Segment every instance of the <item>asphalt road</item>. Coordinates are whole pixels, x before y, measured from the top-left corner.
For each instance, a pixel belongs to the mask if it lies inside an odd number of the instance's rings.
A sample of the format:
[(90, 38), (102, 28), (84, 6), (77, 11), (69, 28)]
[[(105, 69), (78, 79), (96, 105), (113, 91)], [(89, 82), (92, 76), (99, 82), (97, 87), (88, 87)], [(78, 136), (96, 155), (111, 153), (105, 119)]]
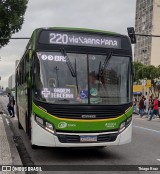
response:
[[(90, 165), (94, 166), (99, 165), (140, 165), (138, 166), (145, 165), (159, 165), (160, 168), (160, 119), (157, 118), (149, 122), (146, 118), (140, 118), (134, 114), (133, 119), (133, 138), (132, 143), (124, 145), (118, 146), (109, 146), (105, 148), (101, 149), (81, 149), (59, 148), (40, 148), (35, 150), (31, 149), (30, 143), (28, 138), (24, 131), (17, 128), (17, 118), (10, 119), (12, 122), (14, 128), (19, 135), (23, 141), (25, 147), (31, 161), (36, 165)], [(88, 173), (111, 173), (116, 174), (120, 173), (122, 174), (133, 173), (137, 174), (144, 173), (139, 171), (131, 172), (124, 171), (118, 172), (109, 172), (107, 171), (103, 172), (97, 171), (75, 172), (71, 172), (42, 172), (45, 173)], [(7, 104), (8, 98), (6, 97), (0, 97), (0, 102), (3, 106), (5, 110)], [(153, 172), (149, 171), (148, 173), (160, 173), (160, 172)]]

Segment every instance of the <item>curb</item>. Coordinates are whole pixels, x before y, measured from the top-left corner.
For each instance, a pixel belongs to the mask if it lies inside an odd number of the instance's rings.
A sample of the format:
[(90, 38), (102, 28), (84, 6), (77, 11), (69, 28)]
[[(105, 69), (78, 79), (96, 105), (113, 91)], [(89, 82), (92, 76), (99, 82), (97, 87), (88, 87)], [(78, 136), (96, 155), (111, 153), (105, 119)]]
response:
[[(5, 115), (4, 113), (2, 116), (2, 117), (6, 133), (9, 144), (10, 149), (12, 158), (12, 164), (14, 165), (18, 165), (23, 166), (20, 156), (16, 147), (16, 145), (13, 139), (13, 134), (9, 126), (9, 121), (6, 120), (8, 120), (6, 116)], [(20, 174), (19, 173), (25, 174), (25, 172), (19, 172), (15, 171), (14, 173)]]

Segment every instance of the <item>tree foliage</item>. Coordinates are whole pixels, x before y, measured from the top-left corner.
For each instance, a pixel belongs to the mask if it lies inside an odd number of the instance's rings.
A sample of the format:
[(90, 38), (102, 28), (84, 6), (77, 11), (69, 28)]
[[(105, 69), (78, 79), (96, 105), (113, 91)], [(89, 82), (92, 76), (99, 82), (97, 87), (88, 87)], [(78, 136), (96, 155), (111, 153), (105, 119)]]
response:
[(24, 21), (24, 16), (27, 6), (28, 0), (0, 0), (0, 48), (5, 45), (9, 42), (9, 39), (2, 39), (5, 38), (10, 38), (12, 35), (20, 30)]
[(137, 81), (141, 79), (142, 79), (142, 75), (141, 70), (142, 69), (144, 65), (142, 63), (138, 62), (133, 62), (134, 72), (135, 80)]
[(157, 68), (155, 66), (151, 65), (147, 66), (144, 66), (143, 71), (143, 77), (150, 80), (155, 80), (153, 79), (157, 78)]
[(154, 65), (150, 65), (146, 66), (148, 65), (143, 65), (142, 63), (138, 62), (133, 62), (134, 72), (135, 70), (135, 76), (137, 81), (143, 79), (153, 80), (159, 78), (160, 78), (160, 64), (158, 67), (152, 66)]
[(157, 81), (160, 81), (160, 65), (156, 67), (152, 65), (143, 65), (142, 63), (138, 62), (133, 62), (133, 65), (135, 73), (135, 79), (138, 85), (139, 84), (140, 80), (146, 79), (147, 80), (151, 80), (153, 89), (153, 92), (151, 87), (150, 89), (152, 94), (154, 93), (155, 96), (155, 92), (158, 91), (158, 97), (160, 93), (160, 85), (157, 85)]

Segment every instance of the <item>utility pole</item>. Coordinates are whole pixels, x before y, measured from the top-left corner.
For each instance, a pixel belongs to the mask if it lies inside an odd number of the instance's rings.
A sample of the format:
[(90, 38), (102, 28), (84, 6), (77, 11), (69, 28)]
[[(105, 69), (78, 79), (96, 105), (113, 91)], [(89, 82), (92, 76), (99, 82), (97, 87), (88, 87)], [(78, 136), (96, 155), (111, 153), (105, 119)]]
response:
[(26, 40), (29, 40), (31, 38), (29, 37), (14, 37), (12, 38), (0, 38), (0, 40), (24, 40), (22, 39)]

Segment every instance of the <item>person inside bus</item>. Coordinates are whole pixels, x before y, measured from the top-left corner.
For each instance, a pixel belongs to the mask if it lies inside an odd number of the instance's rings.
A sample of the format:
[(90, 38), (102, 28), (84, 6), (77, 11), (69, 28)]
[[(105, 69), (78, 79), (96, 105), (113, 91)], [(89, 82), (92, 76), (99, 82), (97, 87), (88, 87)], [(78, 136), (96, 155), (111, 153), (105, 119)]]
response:
[(95, 71), (91, 71), (93, 72), (90, 72), (89, 77), (89, 82), (90, 90), (89, 94), (90, 92), (91, 103), (96, 103), (94, 104), (102, 102), (102, 100), (100, 96), (104, 95), (103, 94), (103, 90), (104, 91), (102, 87), (102, 84), (98, 79), (96, 75)]
[(98, 80), (97, 79), (95, 71), (91, 71), (93, 72), (90, 72), (89, 76), (89, 80), (90, 88), (94, 87), (98, 89), (98, 85), (99, 85), (103, 84)]

